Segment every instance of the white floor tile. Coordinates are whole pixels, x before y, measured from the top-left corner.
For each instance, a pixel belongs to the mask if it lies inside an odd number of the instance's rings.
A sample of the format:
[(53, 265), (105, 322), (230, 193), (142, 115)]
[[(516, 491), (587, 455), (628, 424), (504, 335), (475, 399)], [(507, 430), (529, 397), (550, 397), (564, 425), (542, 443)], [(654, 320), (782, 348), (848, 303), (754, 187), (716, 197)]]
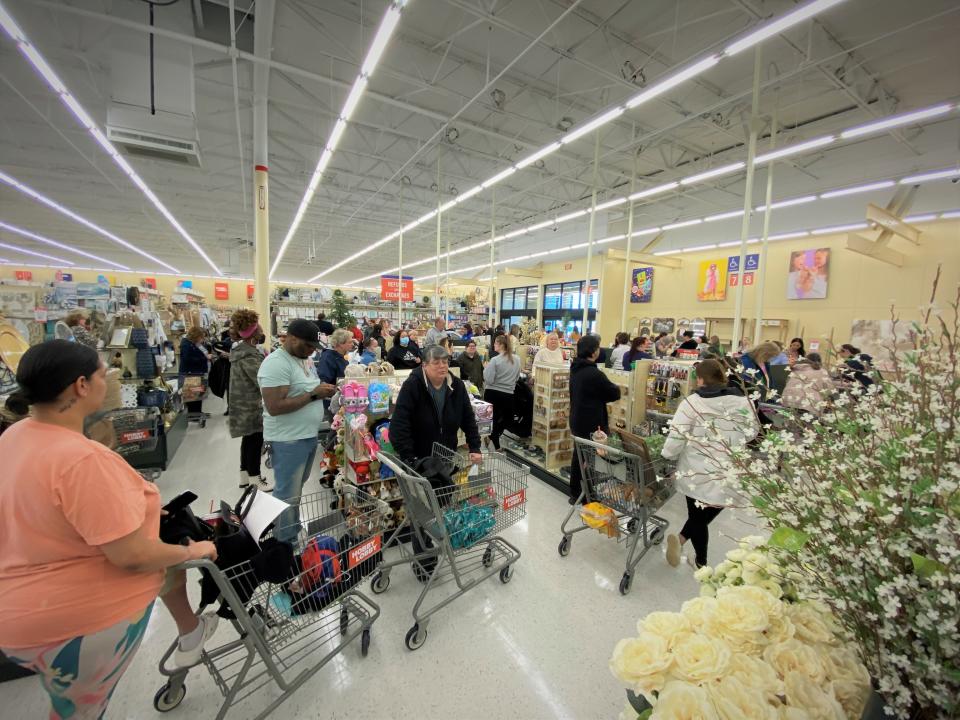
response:
[[(698, 591), (690, 567), (669, 568), (663, 556), (663, 546), (653, 548), (639, 563), (630, 594), (622, 597), (617, 590), (624, 569), (625, 546), (591, 531), (575, 534), (569, 557), (559, 557), (560, 524), (569, 507), (563, 495), (531, 476), (528, 497), (528, 516), (504, 535), (523, 552), (511, 582), (503, 586), (495, 576), (431, 617), (427, 642), (414, 653), (404, 647), (404, 636), (412, 624), (411, 609), (421, 587), (407, 567), (395, 568), (389, 590), (380, 596), (363, 590), (381, 606), (382, 614), (374, 625), (369, 655), (361, 659), (358, 643), (333, 659), (274, 712), (274, 716), (289, 719), (327, 717), (353, 720), (415, 717), (424, 720), (516, 718), (615, 718), (623, 707), (625, 694), (606, 666), (616, 641), (635, 632), (636, 621), (652, 609), (674, 609)], [(204, 406), (213, 415), (204, 430), (192, 424), (175, 460), (157, 482), (166, 501), (187, 488), (199, 495), (198, 507), (205, 509), (222, 498), (232, 502), (238, 497), (239, 440), (229, 439), (221, 401), (212, 397)], [(174, 636), (174, 625), (163, 607), (158, 604), (138, 655), (114, 695), (107, 719), (158, 717), (151, 700), (163, 681), (156, 668), (160, 657)], [(197, 667), (188, 677), (186, 699), (168, 718), (213, 718), (222, 697), (206, 671)], [(35, 677), (0, 684), (0, 707), (17, 708), (16, 717), (44, 717), (48, 704)], [(726, 510), (712, 525), (710, 559), (717, 562), (736, 538), (754, 531), (747, 521)], [(254, 718), (278, 692), (271, 687), (231, 709), (227, 718)], [(674, 497), (660, 513), (671, 521), (671, 531), (677, 532), (686, 514), (682, 497)], [(213, 641), (229, 642), (234, 630), (224, 622)]]

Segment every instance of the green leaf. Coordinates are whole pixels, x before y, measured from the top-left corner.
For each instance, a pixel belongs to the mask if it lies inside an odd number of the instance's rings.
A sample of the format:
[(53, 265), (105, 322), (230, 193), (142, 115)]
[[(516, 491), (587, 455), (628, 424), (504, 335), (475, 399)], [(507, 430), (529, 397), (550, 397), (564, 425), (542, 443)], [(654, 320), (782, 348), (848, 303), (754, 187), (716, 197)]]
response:
[(774, 530), (768, 542), (768, 546), (779, 548), (791, 552), (798, 552), (809, 540), (809, 534), (786, 527), (779, 527)]
[(944, 673), (950, 678), (953, 683), (960, 683), (960, 669), (949, 664), (944, 664)]
[(638, 715), (637, 720), (648, 720), (652, 714), (654, 708), (649, 708)]
[(923, 579), (927, 579), (938, 573), (946, 573), (946, 566), (937, 561), (915, 553), (911, 553), (911, 559), (914, 571), (917, 576)]

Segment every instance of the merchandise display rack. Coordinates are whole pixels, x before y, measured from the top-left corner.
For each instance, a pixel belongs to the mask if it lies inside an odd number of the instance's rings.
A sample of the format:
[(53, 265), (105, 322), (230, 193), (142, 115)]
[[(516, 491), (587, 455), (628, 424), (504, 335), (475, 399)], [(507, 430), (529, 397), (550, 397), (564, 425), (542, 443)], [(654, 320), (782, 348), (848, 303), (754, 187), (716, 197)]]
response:
[(645, 382), (644, 417), (637, 420), (651, 420), (664, 421), (670, 419), (683, 399), (696, 389), (696, 378), (695, 361), (659, 359), (649, 362)]
[(573, 442), (569, 427), (570, 396), (569, 383), (569, 367), (543, 367), (536, 368), (534, 375), (533, 444), (544, 452), (543, 463), (547, 470), (556, 470), (570, 463), (573, 450)]
[(618, 386), (621, 392), (620, 400), (607, 404), (609, 425), (611, 432), (618, 430), (632, 431), (634, 424), (637, 371), (627, 371), (601, 367), (602, 371), (612, 383)]

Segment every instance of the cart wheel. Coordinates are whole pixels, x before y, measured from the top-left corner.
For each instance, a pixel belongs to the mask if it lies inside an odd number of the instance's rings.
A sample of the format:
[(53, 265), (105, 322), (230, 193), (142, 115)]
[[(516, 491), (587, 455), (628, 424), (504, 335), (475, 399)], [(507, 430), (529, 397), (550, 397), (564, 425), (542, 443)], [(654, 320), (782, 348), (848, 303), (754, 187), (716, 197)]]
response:
[(371, 632), (369, 626), (362, 631), (361, 640), (361, 653), (362, 657), (366, 657), (368, 653), (370, 644)]
[(483, 555), (482, 562), (483, 566), (488, 568), (492, 565), (494, 557), (493, 548), (488, 546), (485, 551)]
[(346, 635), (349, 628), (350, 616), (349, 612), (345, 607), (341, 609), (340, 618), (340, 629), (341, 635)]
[(167, 682), (155, 694), (153, 703), (155, 709), (159, 712), (168, 712), (176, 708), (182, 701), (186, 692), (186, 687), (185, 683), (181, 683), (177, 692), (171, 692), (171, 683)]
[(560, 556), (565, 557), (569, 555), (571, 543), (571, 538), (568, 536), (564, 536), (558, 546), (558, 552)]
[(201, 417), (199, 421), (199, 425), (201, 428), (205, 428), (206, 424), (206, 419), (205, 417)]
[(663, 530), (657, 526), (651, 533), (650, 538), (650, 542), (655, 545), (658, 545), (662, 543), (665, 536)]
[(513, 569), (512, 565), (508, 565), (500, 571), (500, 581), (504, 584), (508, 583), (511, 579), (513, 574)]
[(633, 518), (628, 521), (626, 528), (628, 532), (632, 534), (636, 532), (638, 528), (639, 524), (638, 518)]
[(372, 591), (376, 594), (380, 594), (386, 591), (390, 585), (390, 575), (378, 571), (373, 577), (371, 587)]
[(621, 595), (627, 595), (630, 589), (632, 581), (632, 577), (630, 573), (625, 572), (621, 580), (619, 587), (619, 591)]
[(407, 633), (405, 639), (405, 643), (408, 649), (412, 651), (419, 649), (424, 643), (427, 637), (427, 632), (426, 628), (421, 629), (418, 623), (413, 625)]

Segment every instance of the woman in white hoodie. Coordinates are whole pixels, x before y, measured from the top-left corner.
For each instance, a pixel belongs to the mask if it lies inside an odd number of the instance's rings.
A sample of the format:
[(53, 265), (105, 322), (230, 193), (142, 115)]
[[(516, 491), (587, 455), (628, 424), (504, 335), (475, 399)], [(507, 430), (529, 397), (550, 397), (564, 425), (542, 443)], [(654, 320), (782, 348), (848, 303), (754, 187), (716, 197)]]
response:
[(700, 362), (696, 368), (698, 389), (680, 404), (671, 422), (671, 428), (662, 451), (663, 458), (677, 459), (677, 486), (686, 496), (688, 519), (678, 535), (672, 534), (667, 537), (667, 560), (673, 566), (679, 565), (682, 545), (691, 540), (695, 551), (695, 563), (698, 568), (707, 565), (708, 525), (730, 502), (733, 495), (721, 482), (722, 465), (718, 458), (727, 454), (727, 447), (740, 448), (756, 436), (759, 428), (752, 406), (739, 389), (728, 385), (725, 369), (720, 362), (711, 359)]

